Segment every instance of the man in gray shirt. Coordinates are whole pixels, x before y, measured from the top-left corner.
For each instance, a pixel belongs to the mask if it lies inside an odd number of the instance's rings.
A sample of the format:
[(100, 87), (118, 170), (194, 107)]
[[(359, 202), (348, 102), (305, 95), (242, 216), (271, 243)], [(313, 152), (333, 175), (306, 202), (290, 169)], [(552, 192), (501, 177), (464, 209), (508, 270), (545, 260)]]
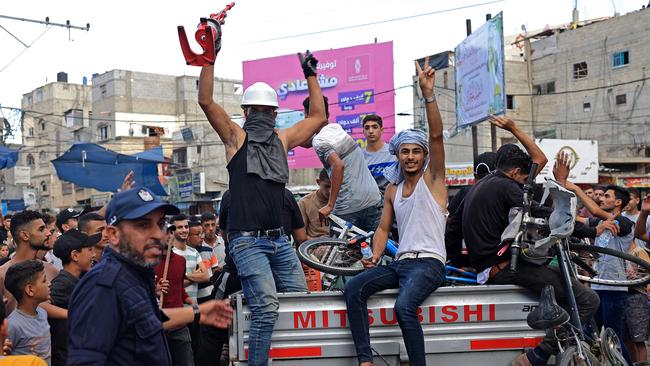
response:
[(362, 150), (369, 169), (378, 186), (381, 193), (382, 197), (389, 183), (383, 174), (385, 169), (394, 166), (397, 162), (395, 155), (390, 154), (388, 145), (381, 139), (384, 131), (382, 118), (376, 114), (365, 115), (362, 122), (363, 132), (366, 139), (366, 148)]
[(381, 203), (381, 195), (376, 183), (368, 169), (360, 147), (356, 143), (338, 124), (328, 124), (314, 138), (312, 143), (317, 155), (327, 170), (331, 181), (331, 191), (328, 204), (318, 211), (324, 220), (331, 212), (363, 230), (370, 231), (377, 227), (381, 214), (379, 207)]

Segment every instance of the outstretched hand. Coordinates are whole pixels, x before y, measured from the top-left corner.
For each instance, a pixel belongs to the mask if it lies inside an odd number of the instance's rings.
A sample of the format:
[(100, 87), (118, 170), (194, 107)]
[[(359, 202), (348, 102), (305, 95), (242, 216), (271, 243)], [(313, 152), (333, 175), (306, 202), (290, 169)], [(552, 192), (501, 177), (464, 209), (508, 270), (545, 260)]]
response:
[(226, 328), (231, 324), (233, 315), (232, 316), (233, 310), (229, 303), (229, 300), (211, 300), (199, 305), (200, 313), (200, 323), (218, 328)]
[(130, 172), (126, 175), (120, 188), (120, 191), (124, 191), (133, 188), (135, 183), (134, 178), (134, 171), (128, 171)]
[(516, 126), (515, 122), (511, 119), (507, 117), (503, 116), (497, 116), (491, 115), (487, 118), (489, 122), (497, 127), (511, 132), (514, 127)]
[(570, 170), (570, 159), (568, 154), (560, 152), (558, 152), (553, 169), (553, 173), (556, 180), (564, 186), (566, 185)]
[(308, 49), (305, 54), (298, 53), (298, 55), (305, 78), (306, 79), (311, 76), (317, 76), (317, 67), (318, 61)]
[(429, 98), (434, 95), (435, 77), (435, 70), (429, 64), (429, 57), (427, 56), (424, 61), (424, 68), (422, 68), (417, 60), (415, 61), (416, 69), (418, 73), (419, 83), (423, 98)]

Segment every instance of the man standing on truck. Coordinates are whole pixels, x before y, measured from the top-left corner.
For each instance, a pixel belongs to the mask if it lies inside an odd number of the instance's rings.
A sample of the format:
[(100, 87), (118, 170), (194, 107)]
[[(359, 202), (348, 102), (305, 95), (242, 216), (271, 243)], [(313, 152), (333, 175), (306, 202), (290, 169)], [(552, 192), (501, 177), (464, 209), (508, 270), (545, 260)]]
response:
[[(199, 102), (208, 120), (219, 136), (225, 147), (232, 205), (229, 212), (227, 237), (229, 242), (229, 253), (236, 264), (244, 293), (252, 313), (250, 330), (248, 364), (252, 366), (267, 365), (273, 327), (278, 316), (279, 303), (276, 292), (307, 291), (306, 282), (299, 260), (284, 231), (281, 216), (276, 213), (283, 211), (285, 203), (285, 188), (289, 175), (287, 152), (309, 140), (326, 121), (323, 97), (316, 75), (317, 59), (308, 51), (300, 63), (307, 82), (311, 105), (309, 117), (287, 129), (275, 130), (278, 103), (276, 91), (266, 83), (258, 82), (248, 87), (244, 92), (241, 104), (246, 120), (242, 128), (232, 121), (227, 112), (213, 100), (214, 66), (210, 65), (202, 67), (199, 88)], [(220, 51), (221, 39), (218, 33), (216, 52)]]
[[(444, 232), (446, 217), (447, 190), (445, 184), (445, 166), (442, 121), (434, 93), (435, 71), (428, 63), (428, 56), (424, 63), (424, 69), (416, 62), (420, 86), (425, 101), (429, 134), (416, 130), (404, 130), (390, 140), (390, 152), (397, 156), (398, 164), (384, 173), (391, 183), (386, 190), (383, 210), (380, 223), (373, 238), (373, 257), (362, 261), (365, 267), (370, 269), (352, 278), (345, 287), (345, 296), (349, 321), (359, 361), (362, 366), (373, 365), (373, 358), (370, 345), (367, 300), (372, 295), (385, 289), (400, 288), (395, 305), (395, 311), (403, 336), (411, 366), (426, 366), (423, 332), (416, 312), (421, 303), (444, 282), (444, 265), (446, 256), (444, 240)], [(377, 265), (384, 251), (394, 218), (396, 219), (401, 241), (396, 260), (387, 265)]]

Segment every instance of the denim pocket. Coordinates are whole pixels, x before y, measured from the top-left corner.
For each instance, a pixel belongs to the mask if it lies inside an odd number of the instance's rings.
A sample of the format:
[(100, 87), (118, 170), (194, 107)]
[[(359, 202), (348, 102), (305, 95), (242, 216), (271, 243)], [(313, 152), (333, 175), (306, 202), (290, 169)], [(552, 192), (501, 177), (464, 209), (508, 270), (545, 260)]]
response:
[(229, 244), (229, 250), (231, 255), (235, 254), (252, 246), (255, 242), (256, 238), (250, 237), (242, 237), (244, 236), (233, 239)]

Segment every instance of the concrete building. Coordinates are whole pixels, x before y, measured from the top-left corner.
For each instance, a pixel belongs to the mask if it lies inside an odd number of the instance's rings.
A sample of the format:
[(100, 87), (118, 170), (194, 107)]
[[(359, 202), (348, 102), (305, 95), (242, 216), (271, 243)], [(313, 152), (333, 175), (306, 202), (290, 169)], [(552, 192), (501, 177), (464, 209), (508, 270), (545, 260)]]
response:
[(66, 151), (72, 141), (79, 141), (90, 132), (90, 121), (92, 117), (92, 102), (91, 97), (92, 91), (91, 86), (67, 83), (67, 74), (59, 72), (56, 82), (49, 83), (23, 95), (21, 106), (24, 111), (23, 126), (23, 148), (20, 152), (20, 162), (16, 165), (30, 168), (30, 185), (36, 195), (36, 204), (30, 207), (39, 209), (77, 207), (90, 203), (90, 198), (94, 191), (75, 186), (71, 183), (59, 181), (51, 161)]
[[(507, 115), (511, 117), (522, 127), (537, 138), (597, 140), (599, 149), (600, 181), (644, 188), (650, 187), (650, 113), (650, 93), (645, 85), (648, 78), (647, 61), (650, 57), (650, 40), (647, 36), (650, 26), (650, 10), (643, 9), (625, 15), (574, 23), (543, 30), (505, 37)], [(472, 161), (472, 143), (470, 129), (455, 131), (455, 96), (453, 76), (453, 52), (449, 52), (451, 68), (437, 71), (437, 95), (443, 118), (450, 137), (446, 142), (446, 161), (451, 163)], [(490, 150), (489, 124), (485, 122), (478, 126), (479, 153)], [(423, 105), (419, 96), (414, 94), (414, 122), (416, 127), (426, 127)], [(498, 131), (497, 146), (511, 141), (510, 136)], [(521, 42), (513, 45), (518, 36)]]

